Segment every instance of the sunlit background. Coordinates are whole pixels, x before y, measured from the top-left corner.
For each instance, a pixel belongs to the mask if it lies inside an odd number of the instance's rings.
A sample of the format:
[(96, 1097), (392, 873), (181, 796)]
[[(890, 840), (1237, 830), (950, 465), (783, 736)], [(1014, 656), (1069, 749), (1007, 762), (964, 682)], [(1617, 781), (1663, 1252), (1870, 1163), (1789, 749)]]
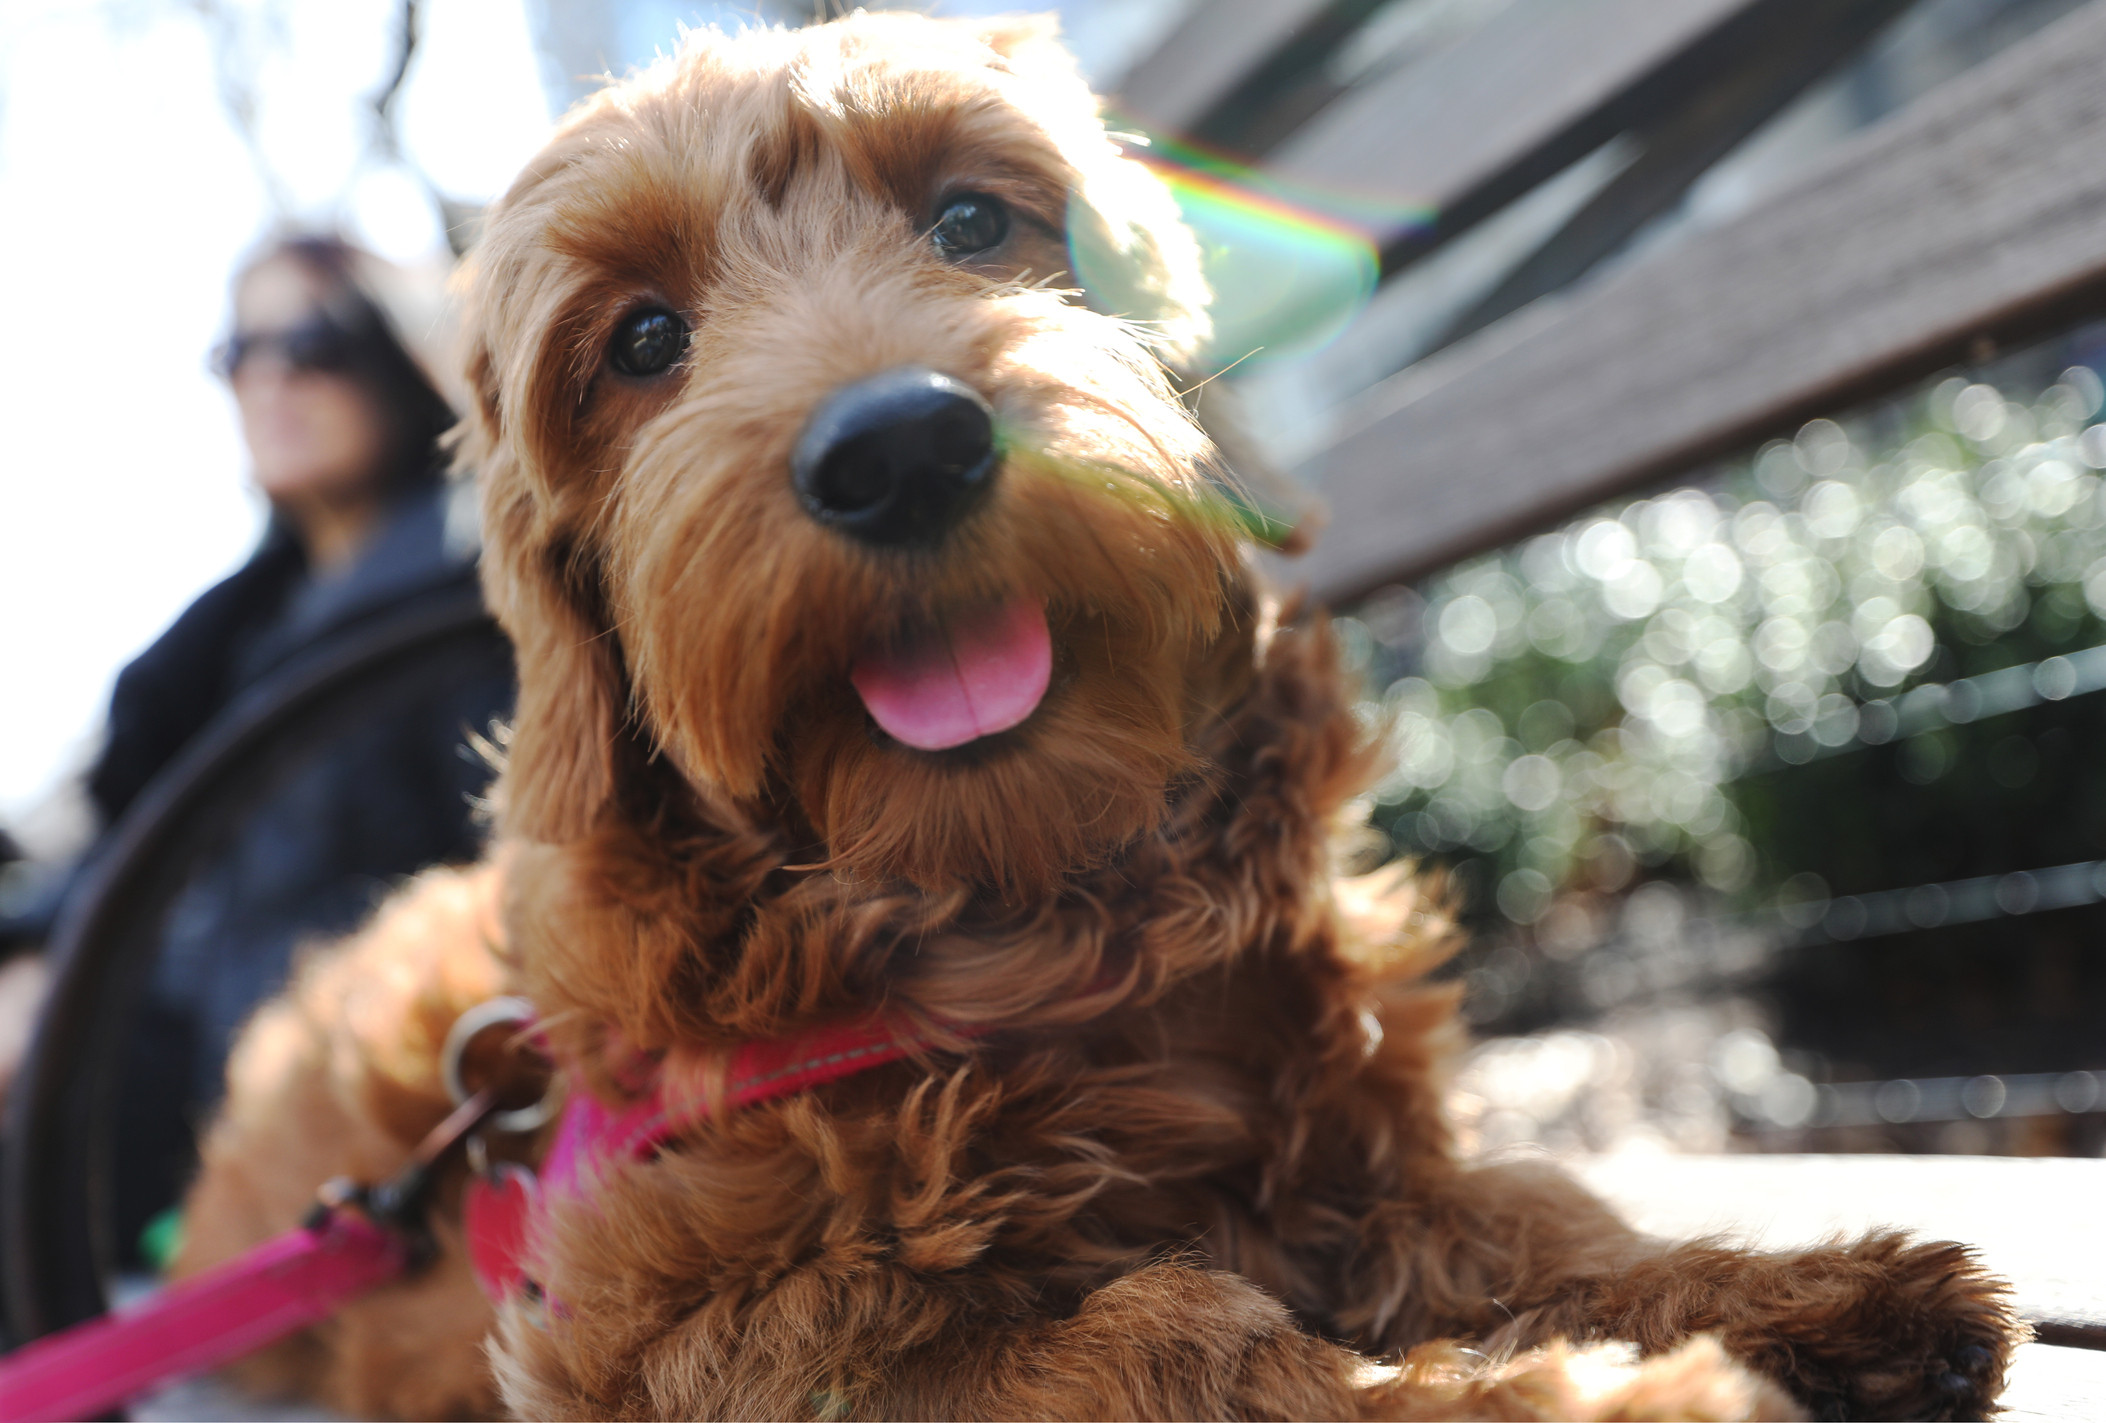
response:
[[(437, 260), (446, 250), (437, 217), (416, 181), (375, 149), (362, 97), (379, 86), (391, 55), (391, 4), (365, 0), (269, 7), (149, 0), (101, 4), (19, 0), (0, 9), (0, 266), (9, 331), (0, 358), (0, 663), (7, 686), (0, 739), (0, 821), (35, 837), (34, 809), (89, 757), (112, 676), (199, 591), (241, 562), (261, 529), (262, 503), (245, 488), (245, 460), (229, 397), (205, 369), (205, 352), (223, 332), (227, 279), (240, 256), (280, 218), (341, 225), (385, 255), (410, 263)], [(401, 126), (418, 163), (447, 191), (473, 201), (494, 195), (546, 133), (551, 106), (526, 16), (518, 0), (437, 0), (405, 93)], [(247, 135), (230, 109), (253, 106)]]
[[(230, 403), (203, 365), (224, 321), (226, 279), (242, 253), (276, 224), (334, 225), (397, 262), (445, 261), (446, 220), (493, 198), (570, 102), (676, 43), (680, 25), (742, 25), (804, 18), (809, 7), (699, 4), (663, 0), (428, 0), (390, 132), (371, 110), (399, 50), (395, 0), (17, 0), (0, 10), (0, 284), (10, 319), (0, 365), (0, 667), (13, 682), (0, 743), (0, 820), (33, 846), (61, 849), (80, 832), (57, 788), (89, 757), (109, 678), (200, 589), (236, 566), (260, 529), (261, 503), (248, 492)], [(1412, 192), (1304, 188), (1253, 175), (1222, 155), (1159, 132), (1142, 153), (1168, 176), (1205, 241), (1219, 299), (1213, 365), (1234, 368), (1268, 453), (1290, 469), (1324, 443), (1342, 406), (1434, 343), (1516, 258), (1609, 182), (1631, 156), (1614, 142), (1376, 293), (1372, 231), (1399, 231), (1431, 216)], [(1931, 0), (1842, 77), (1819, 86), (1709, 173), (1684, 201), (1630, 244), (1633, 252), (1741, 211), (1841, 138), (2065, 8), (2069, 0)], [(1439, 57), (1515, 0), (1394, 0), (1376, 6), (1323, 66), (1323, 83), (1343, 97)], [(1106, 93), (1205, 0), (1072, 0), (1052, 8), (1085, 73)], [(938, 14), (994, 13), (1017, 8), (998, 0), (936, 0)]]

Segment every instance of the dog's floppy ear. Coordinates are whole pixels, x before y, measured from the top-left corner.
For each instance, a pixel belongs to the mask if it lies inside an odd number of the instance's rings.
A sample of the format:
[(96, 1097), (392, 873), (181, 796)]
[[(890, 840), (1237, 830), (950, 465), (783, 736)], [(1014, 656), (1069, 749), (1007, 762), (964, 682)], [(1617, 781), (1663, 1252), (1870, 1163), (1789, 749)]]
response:
[(481, 572), (486, 601), (514, 644), (520, 688), (498, 799), (502, 829), (509, 835), (555, 844), (585, 836), (613, 794), (612, 748), (622, 717), (623, 678), (612, 638), (587, 610), (598, 604), (596, 581), (574, 544), (552, 528), (553, 518), (502, 427), (501, 399), (488, 346), (479, 340), (467, 363), (476, 403), (461, 439), (460, 462), (475, 469), (482, 486), (485, 548)]

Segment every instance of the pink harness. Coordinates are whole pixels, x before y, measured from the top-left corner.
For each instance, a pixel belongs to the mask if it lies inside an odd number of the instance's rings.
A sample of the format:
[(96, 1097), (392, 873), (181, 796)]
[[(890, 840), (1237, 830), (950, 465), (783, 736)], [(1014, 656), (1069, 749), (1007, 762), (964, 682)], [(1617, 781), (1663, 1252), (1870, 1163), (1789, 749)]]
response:
[[(678, 1133), (710, 1115), (709, 1102), (699, 1099), (668, 1105), (661, 1074), (644, 1097), (616, 1111), (574, 1084), (538, 1177), (520, 1167), (508, 1165), (472, 1177), (463, 1206), (470, 1258), (485, 1294), (499, 1302), (529, 1284), (523, 1262), (545, 1197), (583, 1195), (595, 1173), (614, 1165), (649, 1158)], [(928, 1043), (910, 1028), (879, 1013), (786, 1039), (741, 1045), (733, 1060), (723, 1098), (731, 1110), (798, 1092), (904, 1058)]]
[[(487, 1094), (476, 1094), (428, 1137), (403, 1175), (377, 1190), (331, 1187), (307, 1223), (199, 1275), (170, 1286), (138, 1304), (38, 1339), (0, 1359), (0, 1423), (40, 1423), (97, 1416), (156, 1386), (222, 1366), (332, 1314), (342, 1304), (409, 1271), (418, 1251), (411, 1231), (434, 1167), (495, 1110)], [(910, 1026), (879, 1014), (776, 1041), (744, 1044), (734, 1056), (724, 1099), (733, 1109), (780, 1097), (901, 1059), (930, 1044)], [(668, 1104), (662, 1077), (643, 1099), (613, 1111), (583, 1090), (571, 1091), (543, 1170), (548, 1194), (582, 1195), (594, 1175), (611, 1166), (648, 1157), (711, 1110), (706, 1100)], [(537, 1225), (543, 1190), (524, 1168), (509, 1165), (472, 1177), (465, 1205), (471, 1262), (485, 1290), (498, 1301), (528, 1285), (524, 1264)]]

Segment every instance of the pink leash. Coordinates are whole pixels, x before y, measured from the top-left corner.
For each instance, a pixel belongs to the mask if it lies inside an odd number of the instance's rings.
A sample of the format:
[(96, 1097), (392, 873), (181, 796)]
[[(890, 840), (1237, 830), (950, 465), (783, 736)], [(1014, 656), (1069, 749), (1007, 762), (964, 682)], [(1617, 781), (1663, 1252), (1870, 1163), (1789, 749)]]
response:
[(45, 1423), (95, 1417), (164, 1381), (219, 1367), (330, 1315), (340, 1304), (404, 1272), (407, 1251), (400, 1237), (349, 1211), (335, 1211), (315, 1227), (295, 1229), (209, 1271), (165, 1289), (134, 1308), (107, 1315), (35, 1341), (0, 1359), (0, 1419), (10, 1423)]
[[(409, 1271), (428, 1247), (421, 1220), (437, 1165), (496, 1111), (489, 1092), (477, 1092), (428, 1135), (401, 1174), (376, 1189), (331, 1182), (310, 1221), (198, 1276), (168, 1287), (140, 1304), (60, 1331), (0, 1357), (0, 1423), (44, 1423), (97, 1416), (158, 1385), (223, 1366), (327, 1316), (356, 1297)], [(742, 1045), (733, 1061), (725, 1099), (734, 1108), (790, 1094), (904, 1058), (927, 1044), (917, 1033), (878, 1014), (790, 1038)], [(688, 1125), (709, 1115), (707, 1102), (667, 1104), (661, 1079), (643, 1099), (623, 1109), (609, 1109), (583, 1090), (572, 1090), (544, 1167), (551, 1189), (580, 1191), (591, 1168), (646, 1158)], [(470, 1260), (487, 1293), (499, 1300), (527, 1284), (523, 1265), (543, 1196), (532, 1172), (508, 1163), (471, 1178), (465, 1205)]]
[(439, 1164), (498, 1108), (491, 1092), (482, 1090), (463, 1102), (424, 1138), (397, 1176), (373, 1188), (338, 1180), (323, 1185), (317, 1206), (301, 1226), (135, 1305), (33, 1341), (0, 1360), (0, 1423), (39, 1423), (96, 1416), (161, 1383), (219, 1367), (331, 1314), (346, 1301), (404, 1273), (431, 1251), (423, 1220)]

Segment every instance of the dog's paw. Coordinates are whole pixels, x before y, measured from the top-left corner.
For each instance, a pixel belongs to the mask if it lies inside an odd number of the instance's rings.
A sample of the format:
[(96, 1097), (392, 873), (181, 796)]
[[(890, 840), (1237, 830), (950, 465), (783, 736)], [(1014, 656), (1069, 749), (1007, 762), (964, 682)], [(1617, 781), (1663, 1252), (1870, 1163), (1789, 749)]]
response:
[(2027, 1334), (2012, 1306), (2007, 1283), (1985, 1270), (1966, 1247), (1949, 1242), (1917, 1243), (1898, 1233), (1882, 1233), (1845, 1246), (1805, 1252), (1789, 1261), (1792, 1285), (1765, 1329), (1769, 1339), (1735, 1352), (1785, 1384), (1821, 1419), (1984, 1419), (1991, 1415), (2015, 1347)]
[(1497, 1363), (1477, 1351), (1446, 1342), (1418, 1346), (1396, 1367), (1369, 1366), (1361, 1381), (1361, 1417), (1395, 1420), (1438, 1419), (1567, 1419), (1603, 1423), (1731, 1423), (1804, 1418), (1805, 1414), (1781, 1388), (1733, 1360), (1713, 1337), (1700, 1335), (1670, 1352), (1642, 1359), (1634, 1346), (1618, 1343), (1552, 1344)]

